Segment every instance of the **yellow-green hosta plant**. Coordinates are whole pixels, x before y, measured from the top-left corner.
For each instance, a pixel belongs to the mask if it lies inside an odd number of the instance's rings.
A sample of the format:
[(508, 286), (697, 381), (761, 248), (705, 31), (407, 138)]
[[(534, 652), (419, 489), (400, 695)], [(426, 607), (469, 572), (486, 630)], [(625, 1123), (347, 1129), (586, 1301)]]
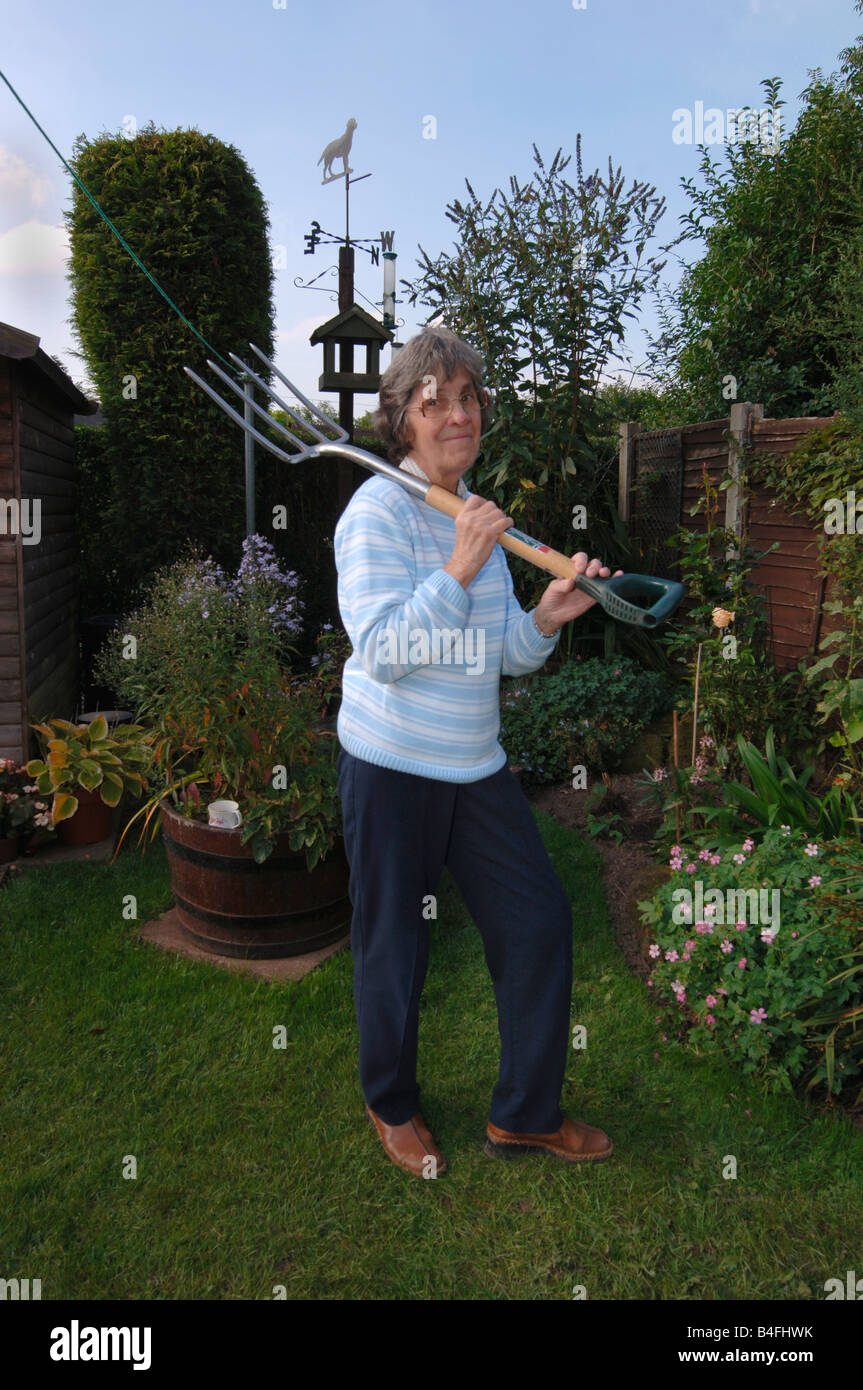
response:
[(98, 791), (101, 800), (109, 807), (116, 807), (125, 791), (137, 795), (146, 789), (147, 773), (153, 760), (153, 751), (148, 741), (148, 731), (141, 726), (132, 724), (118, 726), (109, 736), (107, 719), (101, 714), (92, 723), (77, 725), (61, 718), (31, 725), (38, 733), (43, 750), (43, 758), (30, 760), (25, 767), (43, 795), (53, 794), (52, 816), (54, 823), (70, 818), (78, 809), (77, 790)]

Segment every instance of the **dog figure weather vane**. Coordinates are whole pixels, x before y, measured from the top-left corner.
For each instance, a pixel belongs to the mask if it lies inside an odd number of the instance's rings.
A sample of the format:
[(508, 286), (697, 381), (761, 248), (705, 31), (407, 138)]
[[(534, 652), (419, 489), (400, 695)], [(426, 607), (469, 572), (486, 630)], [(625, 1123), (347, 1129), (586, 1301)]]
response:
[[(342, 176), (347, 177), (353, 172), (348, 166), (348, 159), (357, 122), (354, 118), (350, 118), (342, 135), (328, 144), (322, 153), (318, 161), (318, 165), (324, 162), (322, 185)], [(342, 158), (343, 164), (343, 169), (341, 173), (333, 174), (332, 169), (333, 160)]]
[[(310, 233), (305, 234), (305, 254), (314, 254), (318, 244), (330, 244), (337, 243), (348, 249), (356, 245), (369, 254), (373, 264), (379, 264), (380, 244), (391, 251), (393, 233), (383, 233), (380, 239), (367, 238), (351, 239), (349, 228), (349, 192), (351, 184), (370, 177), (370, 173), (351, 178), (353, 171), (348, 162), (357, 121), (352, 117), (347, 121), (345, 129), (341, 136), (327, 144), (317, 162), (319, 167), (323, 163), (322, 186), (341, 178), (345, 179), (345, 228), (344, 237), (338, 237), (322, 228), (317, 220), (312, 220)], [(333, 163), (341, 160), (343, 167), (341, 171), (333, 172)], [(311, 283), (303, 285), (300, 277), (294, 283), (305, 288), (313, 287)]]

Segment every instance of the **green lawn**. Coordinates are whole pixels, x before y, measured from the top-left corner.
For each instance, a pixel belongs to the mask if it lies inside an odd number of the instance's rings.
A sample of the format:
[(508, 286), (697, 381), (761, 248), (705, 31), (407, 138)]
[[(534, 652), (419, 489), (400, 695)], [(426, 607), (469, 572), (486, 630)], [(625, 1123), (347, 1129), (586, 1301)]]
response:
[[(542, 834), (575, 906), (573, 1021), (587, 1025), (587, 1051), (571, 1053), (563, 1108), (611, 1133), (616, 1153), (603, 1165), (566, 1166), (545, 1155), (504, 1163), (486, 1158), (481, 1145), (499, 1055), (494, 1003), (479, 938), (451, 882), (442, 887), (421, 1020), (420, 1079), (424, 1115), (449, 1161), (449, 1171), (435, 1181), (420, 1181), (391, 1166), (365, 1116), (357, 1079), (350, 952), (341, 952), (299, 983), (272, 984), (172, 956), (134, 939), (135, 924), (122, 918), (123, 895), (136, 894), (141, 923), (172, 902), (162, 848), (122, 856), (115, 865), (34, 866), (0, 896), (0, 1003), (3, 1012), (0, 1197), (0, 1276), (42, 1279), (42, 1299), (270, 1299), (279, 1284), (291, 1299), (570, 1299), (579, 1284), (591, 1299), (823, 1299), (825, 1281), (859, 1265), (863, 1227), (859, 1194), (863, 1138), (843, 1117), (830, 1118), (787, 1096), (766, 1096), (725, 1065), (659, 1042), (649, 990), (630, 975), (607, 927), (597, 851), (542, 815)], [(273, 1028), (287, 1026), (288, 1050), (273, 1049)], [(722, 1178), (725, 1156), (737, 1157), (737, 1179)], [(137, 1179), (122, 1177), (127, 1154), (137, 1159)]]

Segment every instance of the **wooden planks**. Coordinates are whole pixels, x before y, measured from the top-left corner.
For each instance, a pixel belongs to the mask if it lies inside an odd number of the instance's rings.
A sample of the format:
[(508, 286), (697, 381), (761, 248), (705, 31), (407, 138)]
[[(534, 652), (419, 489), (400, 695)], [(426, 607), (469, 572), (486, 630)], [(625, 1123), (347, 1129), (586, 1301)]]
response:
[[(820, 572), (825, 564), (820, 547), (825, 534), (803, 512), (790, 512), (770, 489), (761, 489), (749, 499), (747, 521), (749, 544), (763, 555), (752, 573), (752, 583), (763, 595), (768, 612), (774, 660), (779, 670), (794, 668), (801, 659), (811, 659), (822, 636), (829, 630), (827, 619), (835, 626), (832, 615), (823, 615), (823, 605), (833, 591)], [(682, 454), (681, 503), (676, 525), (703, 534), (707, 526), (703, 509), (690, 516), (691, 509), (704, 498), (703, 472), (715, 487), (729, 471), (729, 420), (714, 420), (680, 427)], [(785, 419), (752, 418), (750, 440), (757, 451), (787, 455), (804, 435), (829, 423), (824, 417), (801, 417)], [(638, 454), (644, 443), (669, 431), (638, 432), (634, 439), (633, 484), (638, 482)], [(633, 490), (630, 497), (631, 516), (637, 532), (638, 491)], [(724, 523), (723, 493), (719, 495), (717, 525)]]

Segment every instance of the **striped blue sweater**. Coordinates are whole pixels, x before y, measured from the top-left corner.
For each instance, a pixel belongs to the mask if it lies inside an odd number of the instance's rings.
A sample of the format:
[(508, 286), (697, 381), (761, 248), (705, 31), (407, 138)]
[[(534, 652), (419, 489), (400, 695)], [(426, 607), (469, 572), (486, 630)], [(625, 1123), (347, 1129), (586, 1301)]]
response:
[[(559, 637), (544, 638), (516, 599), (504, 552), (499, 544), (466, 590), (445, 569), (455, 544), (455, 521), (425, 505), (384, 477), (374, 475), (357, 490), (337, 524), (334, 538), (340, 614), (354, 650), (344, 665), (338, 735), (342, 746), (356, 758), (385, 767), (443, 781), (470, 782), (492, 775), (507, 762), (499, 740), (499, 676), (525, 674), (542, 667)], [(427, 476), (412, 459), (401, 465), (416, 476)], [(459, 496), (470, 495), (460, 480)]]

